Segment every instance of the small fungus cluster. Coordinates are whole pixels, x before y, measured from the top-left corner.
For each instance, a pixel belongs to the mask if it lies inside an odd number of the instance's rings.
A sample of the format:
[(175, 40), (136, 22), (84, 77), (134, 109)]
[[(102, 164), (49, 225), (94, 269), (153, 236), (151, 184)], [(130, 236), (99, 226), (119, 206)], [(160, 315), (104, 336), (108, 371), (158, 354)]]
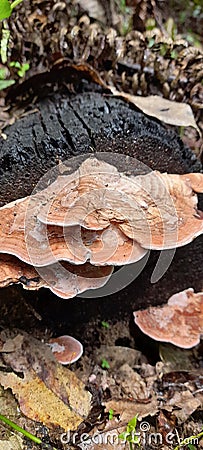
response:
[(114, 267), (132, 263), (142, 259), (149, 249), (155, 250), (170, 249), (182, 246), (191, 242), (194, 238), (203, 233), (203, 214), (197, 208), (198, 199), (196, 193), (203, 192), (203, 174), (197, 173), (182, 175), (174, 175), (152, 171), (146, 174), (133, 176), (120, 173), (116, 167), (94, 157), (88, 157), (77, 170), (70, 174), (59, 175), (55, 181), (42, 190), (28, 197), (14, 201), (0, 208), (0, 288), (13, 283), (22, 283), (26, 289), (48, 288), (61, 298), (70, 298), (89, 289), (96, 289), (106, 284), (112, 274)]

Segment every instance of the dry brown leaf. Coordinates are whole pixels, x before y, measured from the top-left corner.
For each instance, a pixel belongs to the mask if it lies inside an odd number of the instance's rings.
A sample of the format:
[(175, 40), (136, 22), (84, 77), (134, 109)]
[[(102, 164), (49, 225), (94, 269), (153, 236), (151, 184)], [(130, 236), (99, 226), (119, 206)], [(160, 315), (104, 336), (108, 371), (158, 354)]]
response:
[(89, 16), (101, 22), (106, 23), (106, 15), (103, 7), (101, 3), (97, 0), (76, 0), (76, 3), (79, 3), (83, 10), (87, 11)]
[(7, 331), (1, 333), (0, 338), (3, 344), (1, 352), (4, 363), (13, 369), (17, 373), (0, 373), (0, 383), (5, 389), (10, 388), (18, 400), (22, 412), (28, 417), (34, 420), (40, 421), (50, 427), (58, 425), (65, 429), (76, 429), (81, 422), (86, 418), (90, 410), (91, 404), (91, 396), (83, 384), (76, 376), (73, 372), (57, 363), (49, 347), (45, 344), (41, 342), (24, 332), (16, 333)]
[(121, 382), (122, 390), (124, 394), (124, 398), (130, 398), (135, 400), (138, 399), (140, 403), (146, 403), (150, 402), (151, 389), (147, 388), (146, 382), (140, 374), (129, 366), (129, 364), (125, 363), (119, 369), (118, 373), (121, 380)]
[(111, 371), (112, 370), (119, 370), (119, 368), (124, 365), (127, 360), (129, 362), (128, 363), (132, 368), (137, 365), (140, 364), (140, 361), (147, 361), (143, 354), (139, 351), (133, 348), (132, 348), (121, 346), (114, 345), (110, 346), (106, 345), (102, 345), (94, 351), (94, 359), (96, 363), (100, 365), (102, 360), (103, 359), (107, 359), (107, 360), (110, 364)]
[[(185, 390), (187, 391), (178, 392), (174, 392), (174, 394), (171, 399), (169, 399), (165, 407), (164, 407), (166, 410), (173, 411), (173, 414), (178, 418), (179, 422), (185, 422), (191, 415), (198, 408), (203, 406), (203, 395), (199, 396), (198, 398), (194, 396), (193, 395), (189, 390)], [(179, 408), (178, 410), (176, 409)]]
[(173, 370), (177, 371), (180, 370), (192, 370), (194, 367), (195, 363), (193, 350), (182, 349), (171, 344), (167, 344), (163, 343), (159, 345), (159, 354), (160, 358), (165, 364), (167, 368), (167, 371), (170, 372)]
[(177, 126), (181, 126), (186, 127), (190, 126), (196, 129), (200, 135), (202, 135), (197, 125), (191, 108), (189, 104), (185, 103), (180, 103), (175, 101), (171, 101), (156, 95), (152, 95), (147, 97), (135, 96), (124, 92), (120, 92), (113, 87), (110, 87), (111, 92), (116, 96), (121, 97), (133, 104), (137, 107), (144, 113), (152, 117), (154, 117), (165, 123)]
[(121, 400), (117, 400), (113, 399), (108, 401), (104, 403), (105, 409), (106, 413), (107, 412), (111, 409), (113, 410), (115, 415), (119, 414), (121, 422), (128, 423), (132, 418), (138, 414), (139, 420), (149, 415), (153, 416), (159, 411), (157, 399), (155, 397), (150, 399), (148, 403), (142, 403), (139, 401)]
[[(77, 429), (78, 425), (84, 420), (80, 415), (73, 411), (57, 396), (50, 390), (46, 386), (34, 373), (31, 369), (30, 372), (24, 375), (23, 379), (13, 373), (9, 374), (0, 374), (0, 381), (3, 386), (6, 389), (10, 388), (18, 400), (21, 411), (28, 417), (33, 420), (41, 422), (47, 426), (51, 427), (56, 426), (60, 426), (65, 429), (70, 429), (72, 430)], [(83, 401), (82, 396), (79, 401)]]

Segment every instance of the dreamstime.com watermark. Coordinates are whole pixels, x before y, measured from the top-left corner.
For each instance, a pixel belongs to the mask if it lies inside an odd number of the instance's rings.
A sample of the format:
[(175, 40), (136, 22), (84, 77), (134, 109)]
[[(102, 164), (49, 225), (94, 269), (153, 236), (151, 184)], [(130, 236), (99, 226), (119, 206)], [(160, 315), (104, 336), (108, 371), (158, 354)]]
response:
[[(197, 437), (191, 437), (185, 438), (181, 437), (176, 429), (174, 433), (173, 432), (169, 432), (163, 435), (162, 433), (158, 432), (151, 432), (150, 430), (151, 428), (149, 423), (143, 420), (139, 425), (139, 426), (136, 432), (130, 434), (131, 438), (134, 439), (141, 448), (145, 448), (145, 446), (151, 446), (151, 448), (155, 448), (161, 445), (166, 444), (173, 446), (181, 446), (184, 442), (184, 445), (191, 444), (195, 446), (199, 444), (200, 439)], [(114, 447), (119, 444), (125, 444), (127, 441), (127, 434), (125, 439), (119, 438), (119, 434), (118, 430), (112, 430), (105, 432), (96, 432), (91, 435), (87, 433), (83, 433), (79, 435), (77, 432), (73, 433), (70, 431), (65, 432), (61, 434), (60, 438), (62, 445), (67, 445), (67, 450), (69, 445), (76, 445), (83, 449), (88, 449), (89, 446), (100, 445), (106, 445)], [(134, 448), (138, 448), (136, 444)]]

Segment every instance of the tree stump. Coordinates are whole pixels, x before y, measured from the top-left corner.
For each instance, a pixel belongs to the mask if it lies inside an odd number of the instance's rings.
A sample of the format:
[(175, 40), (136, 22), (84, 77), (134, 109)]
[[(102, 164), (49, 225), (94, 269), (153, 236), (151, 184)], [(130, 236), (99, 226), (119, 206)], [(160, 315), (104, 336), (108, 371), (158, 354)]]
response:
[[(186, 147), (176, 133), (169, 130), (157, 121), (147, 117), (133, 107), (118, 99), (105, 96), (99, 93), (88, 92), (72, 96), (57, 94), (49, 97), (37, 104), (37, 111), (22, 118), (5, 130), (8, 139), (0, 141), (0, 169), (1, 183), (0, 202), (1, 206), (15, 199), (29, 195), (43, 174), (59, 163), (72, 157), (86, 153), (103, 152), (122, 153), (136, 158), (151, 168), (172, 173), (184, 173), (203, 170), (200, 163), (190, 149)], [(66, 317), (67, 323), (71, 321), (75, 325), (82, 324), (94, 317), (103, 317), (111, 319), (129, 318), (133, 310), (150, 305), (157, 305), (166, 302), (171, 295), (186, 288), (193, 287), (197, 292), (203, 289), (202, 252), (203, 237), (201, 236), (190, 244), (177, 250), (171, 265), (159, 282), (151, 284), (150, 280), (159, 252), (152, 252), (147, 264), (142, 272), (134, 282), (118, 293), (105, 297), (92, 299), (78, 298), (64, 301), (59, 299), (47, 290), (42, 289), (38, 292), (26, 292), (19, 285), (0, 290), (0, 303), (4, 302), (12, 296), (13, 301), (19, 309), (21, 297), (37, 302), (39, 312), (46, 315), (49, 320), (56, 321)]]

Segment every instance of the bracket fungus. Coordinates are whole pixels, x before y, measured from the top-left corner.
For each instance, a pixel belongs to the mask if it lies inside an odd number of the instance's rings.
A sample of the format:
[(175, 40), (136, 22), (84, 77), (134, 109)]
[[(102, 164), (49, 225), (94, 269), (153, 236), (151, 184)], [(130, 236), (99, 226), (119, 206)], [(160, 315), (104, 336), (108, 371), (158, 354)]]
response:
[(14, 256), (10, 255), (0, 254), (0, 287), (5, 287), (11, 285), (9, 284), (21, 283), (26, 290), (33, 290), (41, 288), (41, 287), (48, 288), (55, 294), (60, 297), (65, 299), (74, 297), (80, 293), (90, 289), (94, 289), (102, 287), (107, 282), (111, 275), (113, 270), (112, 266), (98, 267), (87, 263), (83, 265), (72, 265), (66, 262), (58, 263), (42, 267), (37, 271), (34, 267), (23, 262)]
[(171, 249), (187, 244), (203, 232), (203, 215), (197, 208), (198, 199), (195, 192), (203, 192), (203, 174), (197, 173), (181, 175), (172, 175), (153, 171), (140, 175), (126, 175), (118, 171), (116, 167), (94, 157), (88, 157), (79, 168), (70, 174), (59, 175), (53, 183), (28, 197), (17, 200), (0, 208), (0, 286), (7, 285), (13, 282), (22, 282), (25, 288), (36, 289), (42, 286), (48, 287), (57, 295), (63, 298), (71, 298), (86, 290), (101, 287), (107, 282), (113, 271), (113, 267), (135, 262), (144, 257), (149, 249)]
[(150, 337), (158, 341), (171, 343), (179, 347), (187, 349), (191, 348), (199, 344), (201, 335), (203, 335), (203, 292), (195, 294), (193, 289), (189, 288), (170, 297), (166, 305), (159, 307), (150, 307), (147, 309), (134, 312), (134, 320), (136, 324), (141, 330), (144, 333)]
[(51, 348), (53, 354), (59, 363), (63, 364), (64, 365), (70, 364), (75, 362), (82, 356), (83, 352), (83, 347), (81, 343), (77, 340), (71, 336), (66, 335), (55, 338), (50, 339), (48, 344)]
[(81, 165), (80, 170), (75, 172), (76, 184), (73, 189), (68, 181), (61, 191), (57, 192), (52, 200), (41, 208), (37, 219), (48, 225), (70, 226), (79, 225), (88, 229), (101, 230), (106, 228), (113, 223), (128, 237), (136, 241), (145, 249), (169, 249), (187, 244), (203, 232), (203, 222), (197, 208), (197, 196), (194, 191), (203, 192), (203, 174), (171, 175), (154, 171), (144, 175), (128, 176), (118, 172), (116, 168), (94, 158), (89, 158)]

